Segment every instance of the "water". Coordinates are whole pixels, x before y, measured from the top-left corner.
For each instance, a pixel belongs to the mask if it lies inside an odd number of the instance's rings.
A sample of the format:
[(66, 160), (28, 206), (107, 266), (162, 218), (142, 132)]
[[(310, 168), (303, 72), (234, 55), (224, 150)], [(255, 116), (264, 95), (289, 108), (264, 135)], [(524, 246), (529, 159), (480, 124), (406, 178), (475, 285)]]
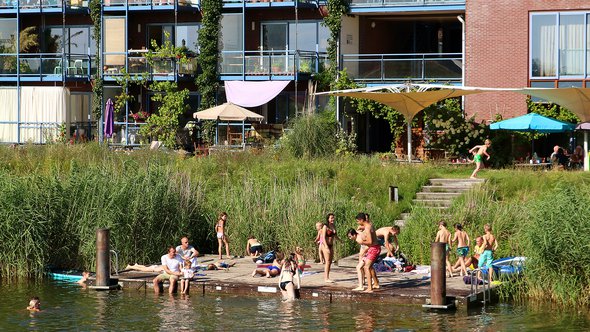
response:
[[(55, 281), (49, 281), (33, 284), (3, 284), (0, 288), (0, 331), (153, 331), (238, 330), (242, 331), (279, 330), (392, 331), (577, 331), (590, 330), (590, 315), (578, 313), (566, 313), (543, 307), (535, 308), (502, 304), (470, 312), (433, 313), (414, 306), (389, 305), (373, 303), (367, 304), (346, 302), (330, 303), (323, 301), (298, 301), (294, 303), (284, 303), (277, 297), (266, 297), (202, 296), (195, 294), (189, 297), (157, 295), (150, 291), (126, 291), (98, 292), (81, 288), (75, 284)], [(40, 296), (42, 312), (30, 313), (25, 309), (32, 295)]]

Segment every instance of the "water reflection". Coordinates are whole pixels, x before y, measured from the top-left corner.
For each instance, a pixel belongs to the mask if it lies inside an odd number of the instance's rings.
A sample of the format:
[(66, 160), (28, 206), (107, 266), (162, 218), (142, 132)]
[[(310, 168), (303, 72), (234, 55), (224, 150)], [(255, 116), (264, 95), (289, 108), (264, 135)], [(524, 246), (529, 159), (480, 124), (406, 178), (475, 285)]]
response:
[[(44, 285), (25, 284), (0, 287), (0, 331), (20, 331), (24, 330), (45, 331), (68, 330), (91, 331), (198, 330), (234, 330), (255, 331), (263, 328), (288, 330), (355, 331), (451, 331), (464, 330), (468, 331), (555, 330), (562, 331), (577, 330), (590, 330), (590, 318), (587, 313), (563, 312), (546, 306), (534, 307), (507, 305), (497, 305), (467, 313), (460, 311), (441, 313), (426, 311), (419, 307), (373, 303), (334, 302), (303, 300), (292, 302), (282, 302), (279, 297), (202, 296), (156, 295), (151, 292), (124, 291), (102, 292), (82, 289), (74, 285), (48, 283)], [(43, 311), (32, 315), (24, 309), (29, 298), (34, 295), (41, 297)]]

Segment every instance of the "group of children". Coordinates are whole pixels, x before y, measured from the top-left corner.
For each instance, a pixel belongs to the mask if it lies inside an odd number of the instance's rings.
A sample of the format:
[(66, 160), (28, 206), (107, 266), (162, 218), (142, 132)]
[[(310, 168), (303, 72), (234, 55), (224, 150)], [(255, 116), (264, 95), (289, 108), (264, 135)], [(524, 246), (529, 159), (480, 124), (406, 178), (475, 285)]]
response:
[[(492, 279), (493, 270), (492, 266), (493, 256), (493, 252), (497, 249), (498, 245), (497, 239), (492, 233), (492, 227), (488, 224), (484, 225), (484, 235), (480, 236), (476, 238), (476, 244), (474, 247), (474, 254), (468, 257), (470, 245), (470, 240), (468, 235), (463, 229), (462, 224), (455, 224), (455, 232), (453, 236), (448, 230), (446, 222), (441, 220), (438, 225), (438, 231), (436, 235), (435, 242), (441, 242), (446, 244), (446, 269), (451, 278), (454, 272), (459, 272), (461, 276), (467, 276), (467, 267), (472, 266), (477, 266), (480, 270), (477, 277), (481, 279), (481, 269), (487, 268), (490, 283)], [(454, 266), (450, 264), (450, 252), (455, 242), (457, 243), (456, 247), (457, 261)]]

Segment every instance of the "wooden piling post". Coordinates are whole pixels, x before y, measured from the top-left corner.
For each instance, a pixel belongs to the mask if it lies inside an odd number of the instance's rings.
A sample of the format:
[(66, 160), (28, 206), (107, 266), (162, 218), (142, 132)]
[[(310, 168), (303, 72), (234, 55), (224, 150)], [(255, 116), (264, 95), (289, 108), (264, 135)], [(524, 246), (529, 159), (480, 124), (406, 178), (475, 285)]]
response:
[(100, 228), (102, 229), (97, 229), (96, 234), (96, 286), (102, 287), (110, 285), (110, 252), (109, 237), (110, 233), (109, 229), (105, 228)]
[(431, 289), (430, 293), (431, 297), (431, 305), (446, 305), (446, 244), (442, 242), (435, 242), (431, 244)]

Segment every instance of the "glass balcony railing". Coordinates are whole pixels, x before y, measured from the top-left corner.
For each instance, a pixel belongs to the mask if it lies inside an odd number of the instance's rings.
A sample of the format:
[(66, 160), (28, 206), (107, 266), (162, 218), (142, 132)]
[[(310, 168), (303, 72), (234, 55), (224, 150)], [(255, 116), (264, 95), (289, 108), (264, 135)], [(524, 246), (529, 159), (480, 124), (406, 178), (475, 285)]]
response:
[(389, 6), (421, 6), (438, 5), (465, 4), (466, 0), (351, 0), (351, 7), (374, 7)]
[[(64, 77), (73, 78), (90, 79), (91, 75), (96, 72), (92, 57), (87, 55), (82, 55), (54, 53), (40, 53), (30, 54), (20, 54), (17, 59), (17, 54), (0, 54), (0, 77), (16, 77), (18, 74), (20, 78), (37, 78), (42, 81), (44, 78), (53, 77), (56, 79), (60, 79)], [(17, 70), (17, 60), (18, 62), (18, 73)]]
[[(137, 52), (129, 52), (129, 54), (134, 54), (127, 57), (128, 67), (126, 71), (131, 75), (142, 75), (146, 74), (150, 75), (152, 79), (164, 79), (168, 78), (173, 79), (177, 76), (195, 75), (197, 68), (197, 59), (193, 57), (186, 60), (188, 61), (181, 61), (175, 58), (153, 59), (150, 66), (145, 56), (141, 55)], [(104, 60), (103, 75), (112, 77), (123, 75), (125, 70), (125, 53), (104, 53)]]
[(413, 53), (409, 54), (346, 54), (342, 56), (342, 66), (347, 69), (348, 75), (352, 78), (359, 81), (377, 81), (432, 80), (455, 81), (461, 80), (463, 67), (461, 53), (428, 53), (422, 54)]
[[(21, 1), (13, 0), (0, 0), (0, 10), (9, 10), (11, 9), (16, 10), (18, 7), (20, 10), (41, 9), (61, 9), (63, 4), (63, 0), (19, 0)], [(88, 7), (88, 0), (66, 0), (64, 5), (68, 8), (77, 8)]]
[(103, 3), (105, 7), (122, 7), (127, 6), (131, 7), (144, 6), (153, 6), (155, 9), (159, 6), (171, 6), (178, 5), (179, 7), (186, 6), (195, 6), (199, 5), (199, 0), (105, 0)]
[(248, 4), (267, 3), (288, 2), (302, 4), (314, 4), (319, 7), (319, 4), (323, 4), (327, 1), (325, 0), (223, 0), (224, 5), (229, 4), (227, 5), (234, 4)]
[(327, 64), (327, 55), (324, 53), (320, 53), (309, 51), (248, 51), (244, 52), (238, 51), (226, 51), (222, 53), (222, 60), (220, 66), (220, 71), (221, 75), (282, 75), (309, 74), (316, 73)]

